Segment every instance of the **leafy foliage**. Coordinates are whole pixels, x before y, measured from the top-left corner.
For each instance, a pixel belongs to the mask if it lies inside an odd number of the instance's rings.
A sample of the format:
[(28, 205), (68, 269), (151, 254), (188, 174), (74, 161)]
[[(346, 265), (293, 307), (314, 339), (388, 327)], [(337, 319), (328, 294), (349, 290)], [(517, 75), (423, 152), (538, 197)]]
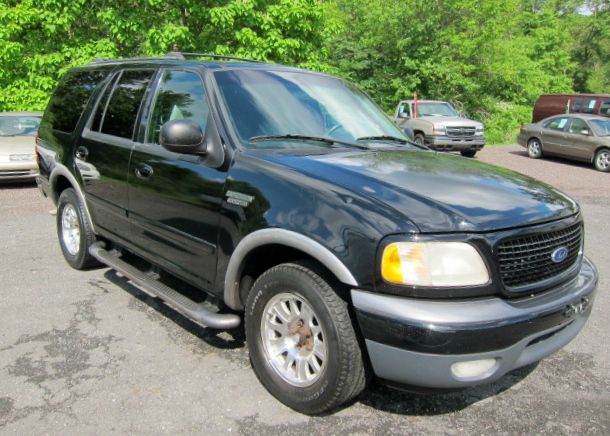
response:
[(300, 66), (341, 75), (357, 83), (389, 112), (400, 98), (411, 97), (415, 91), (422, 98), (436, 98), (452, 101), (461, 110), (487, 123), (489, 143), (513, 141), (518, 126), (529, 121), (534, 100), (542, 93), (565, 92), (609, 92), (610, 78), (610, 1), (602, 0), (389, 0), (374, 2), (367, 0), (0, 0), (0, 110), (43, 109), (60, 75), (69, 68), (97, 58), (162, 55), (173, 50), (227, 54)]
[(317, 67), (325, 56), (324, 42), (337, 27), (326, 19), (321, 3), (315, 0), (100, 0), (95, 2), (83, 0), (0, 0), (0, 40), (3, 48), (0, 52), (0, 110), (43, 109), (60, 75), (70, 67), (88, 62), (95, 58), (163, 55), (172, 50), (192, 51), (235, 55), (290, 64)]

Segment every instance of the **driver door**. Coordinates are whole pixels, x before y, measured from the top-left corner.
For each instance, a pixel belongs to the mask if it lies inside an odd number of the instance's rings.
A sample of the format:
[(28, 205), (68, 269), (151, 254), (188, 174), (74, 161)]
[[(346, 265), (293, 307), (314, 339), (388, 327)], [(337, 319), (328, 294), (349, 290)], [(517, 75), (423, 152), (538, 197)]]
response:
[(165, 122), (178, 119), (192, 120), (198, 123), (204, 133), (208, 134), (208, 124), (212, 123), (205, 89), (201, 76), (194, 71), (167, 69), (162, 72), (148, 116), (148, 122), (144, 141), (136, 145), (132, 154), (129, 173), (129, 213), (132, 224), (133, 239), (144, 256), (185, 280), (203, 288), (212, 289), (216, 271), (216, 251), (221, 203), (226, 172), (204, 165), (199, 155), (188, 155), (171, 152), (159, 145), (159, 131)]

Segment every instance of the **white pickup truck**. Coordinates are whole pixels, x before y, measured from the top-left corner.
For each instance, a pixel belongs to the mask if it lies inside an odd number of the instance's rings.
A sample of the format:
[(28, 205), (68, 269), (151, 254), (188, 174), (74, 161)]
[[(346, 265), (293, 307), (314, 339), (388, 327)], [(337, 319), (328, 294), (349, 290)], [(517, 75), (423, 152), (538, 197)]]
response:
[(465, 118), (448, 102), (429, 100), (418, 100), (416, 109), (415, 100), (403, 100), (397, 106), (392, 118), (399, 127), (411, 130), (415, 142), (439, 151), (459, 151), (463, 156), (474, 157), (477, 151), (481, 150), (485, 143), (483, 123)]

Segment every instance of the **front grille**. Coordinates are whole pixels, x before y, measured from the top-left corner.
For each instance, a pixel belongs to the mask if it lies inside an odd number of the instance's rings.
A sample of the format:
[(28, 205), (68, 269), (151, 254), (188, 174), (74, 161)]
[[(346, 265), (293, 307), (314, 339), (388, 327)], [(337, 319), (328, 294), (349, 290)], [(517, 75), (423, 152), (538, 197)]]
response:
[(456, 137), (460, 138), (465, 137), (471, 137), (475, 135), (475, 128), (473, 127), (458, 127), (448, 126), (447, 128), (446, 126), (447, 136), (452, 137)]
[[(517, 288), (537, 283), (554, 277), (570, 269), (578, 259), (582, 243), (583, 226), (578, 223), (562, 229), (550, 232), (534, 234), (510, 239), (502, 242), (498, 248), (498, 256), (500, 272), (503, 283), (508, 288)], [(553, 252), (560, 247), (568, 248), (568, 254), (566, 259), (558, 263), (554, 262), (551, 257)]]

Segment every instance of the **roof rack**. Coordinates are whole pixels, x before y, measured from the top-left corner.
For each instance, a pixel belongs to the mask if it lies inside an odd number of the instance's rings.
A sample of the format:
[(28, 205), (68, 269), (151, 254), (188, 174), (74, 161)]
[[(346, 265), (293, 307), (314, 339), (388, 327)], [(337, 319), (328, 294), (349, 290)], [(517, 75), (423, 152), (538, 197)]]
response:
[(166, 58), (170, 58), (184, 60), (188, 57), (206, 57), (214, 59), (221, 59), (243, 61), (257, 63), (264, 63), (264, 62), (256, 60), (238, 57), (232, 56), (220, 55), (204, 53), (184, 52), (174, 51), (170, 51), (165, 56)]

